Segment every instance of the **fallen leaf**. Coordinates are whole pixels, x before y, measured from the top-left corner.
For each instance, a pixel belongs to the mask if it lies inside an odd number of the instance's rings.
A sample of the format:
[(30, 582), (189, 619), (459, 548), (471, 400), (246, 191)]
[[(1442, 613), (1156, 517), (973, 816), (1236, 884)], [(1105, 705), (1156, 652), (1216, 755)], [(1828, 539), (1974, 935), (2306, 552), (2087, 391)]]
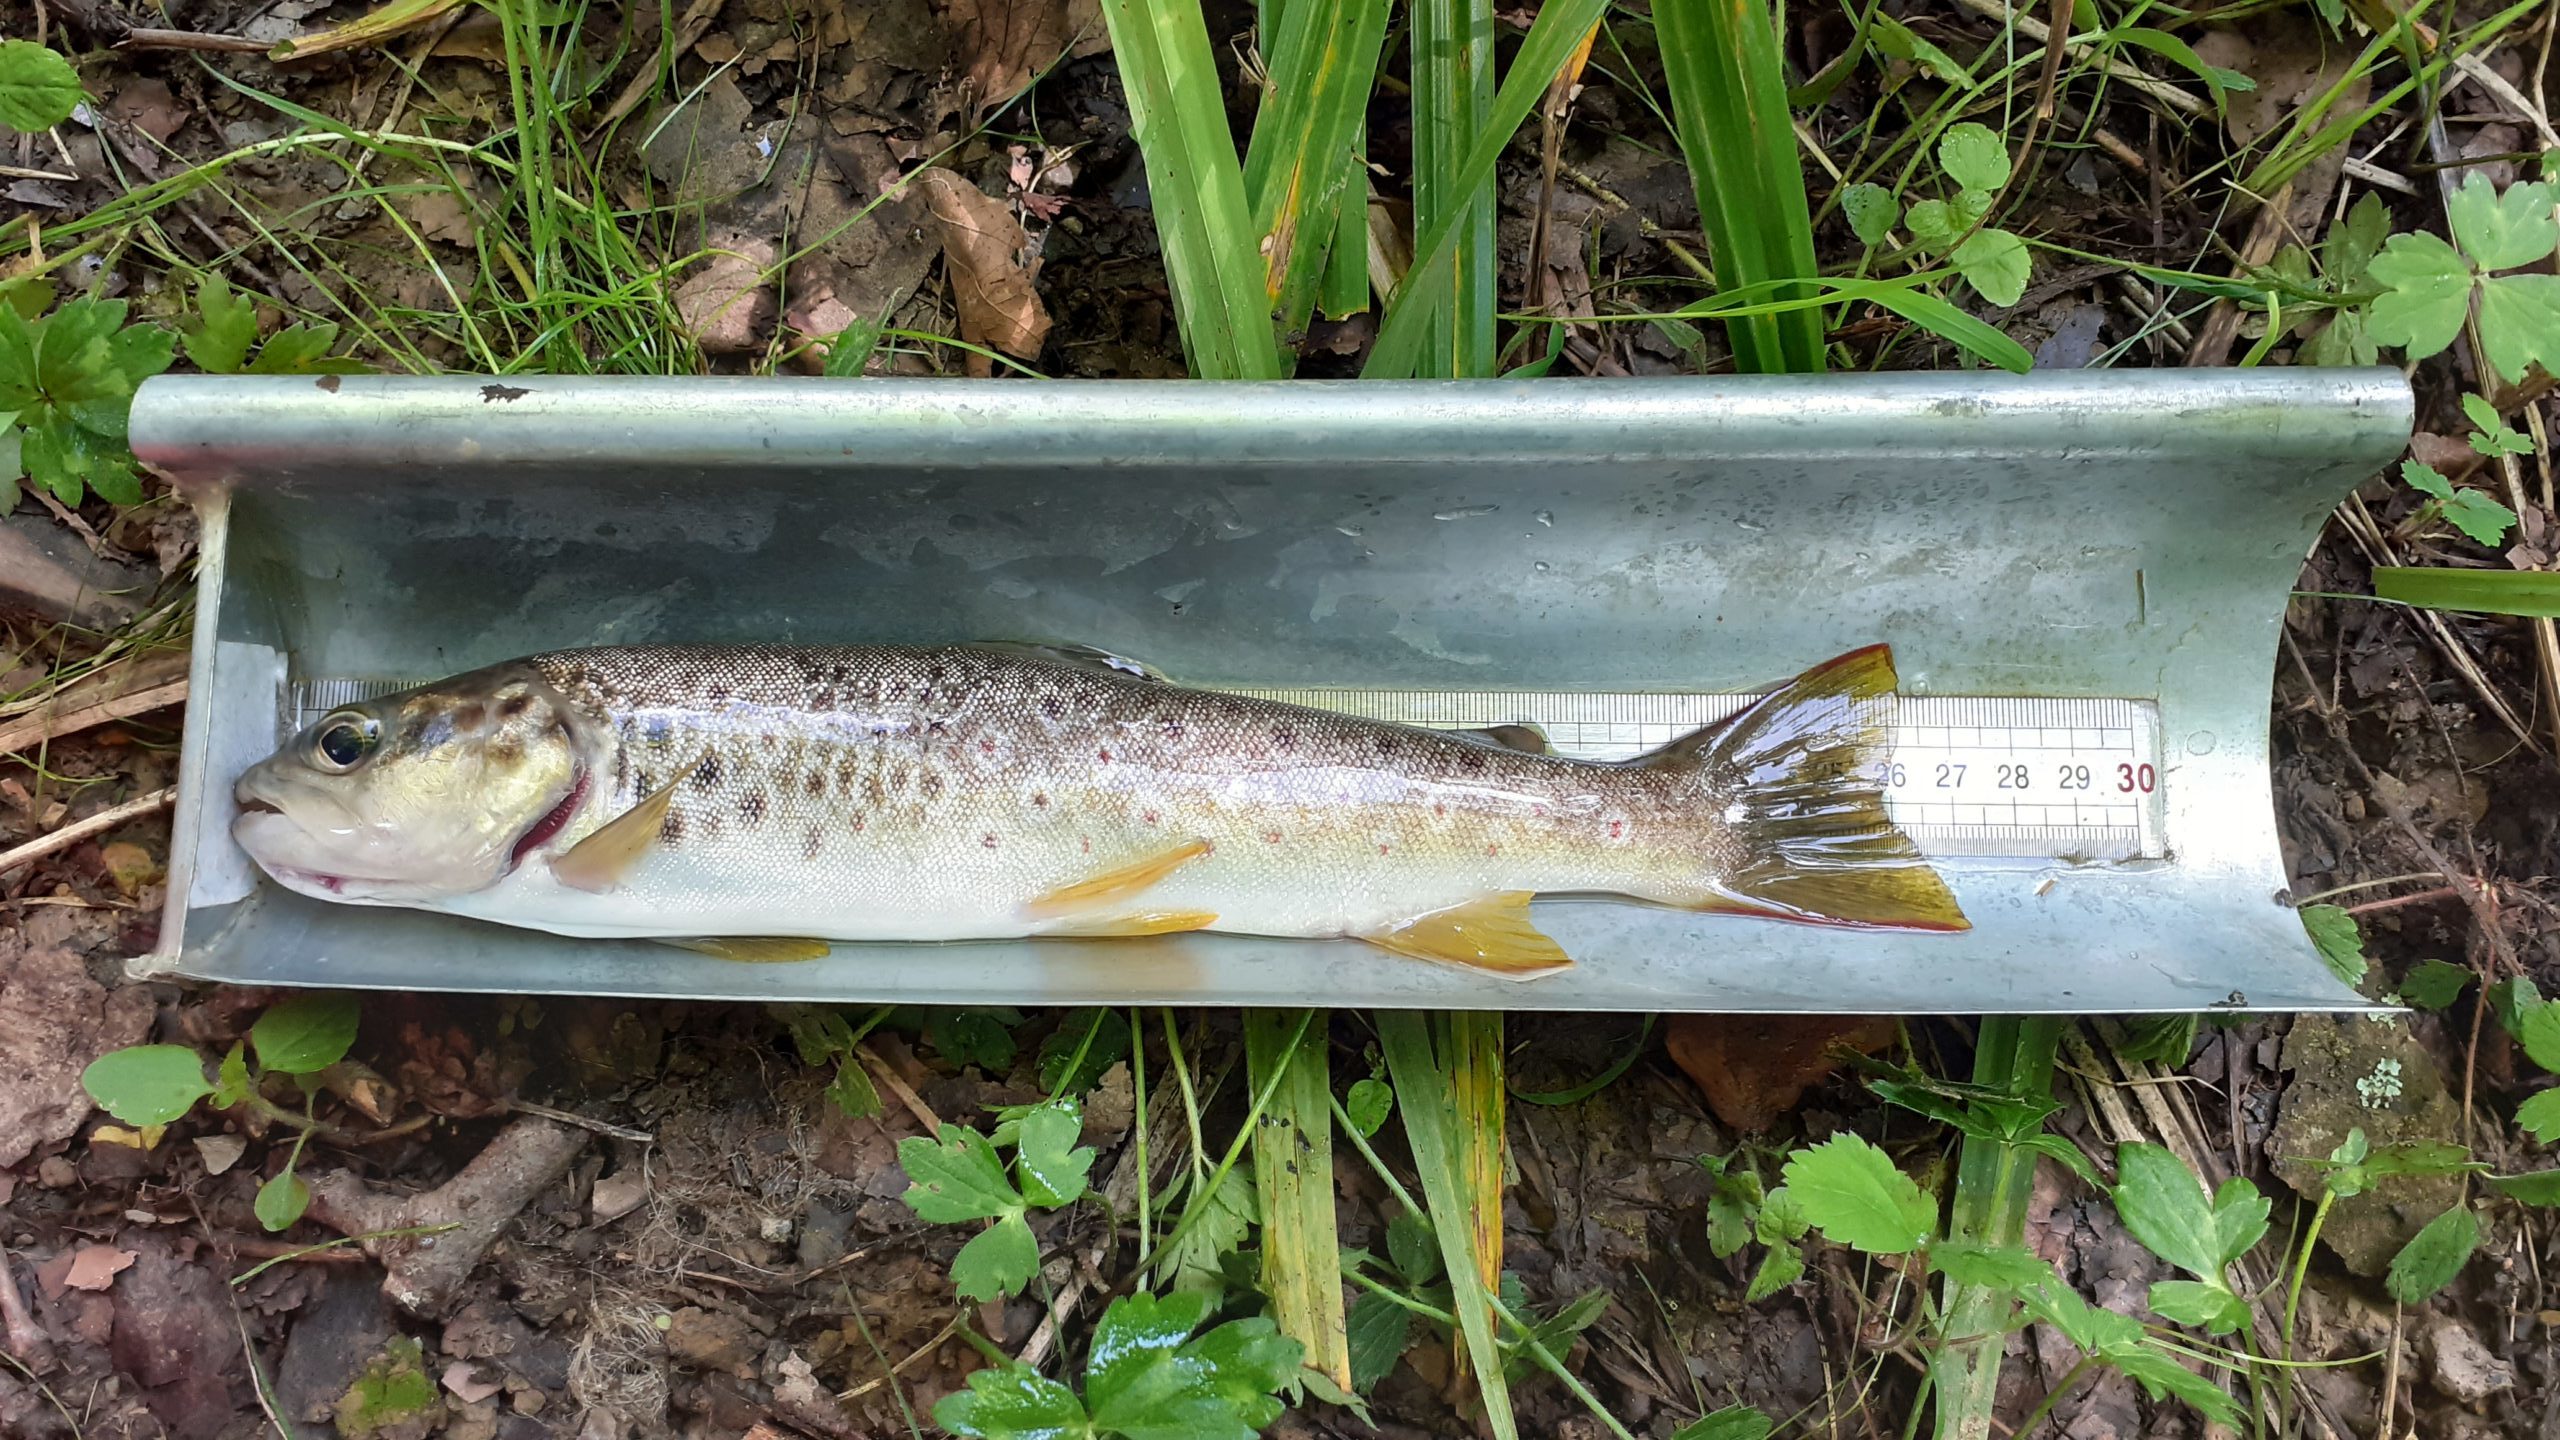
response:
[(190, 113), (180, 106), (165, 83), (157, 80), (139, 80), (124, 85), (106, 107), (108, 115), (132, 124), (155, 140), (166, 143), (184, 124)]
[(160, 861), (141, 845), (120, 841), (101, 846), (100, 861), (107, 876), (121, 894), (131, 899), (143, 887), (159, 879), (165, 873)]
[(673, 299), (682, 325), (706, 354), (735, 354), (757, 349), (774, 309), (765, 274), (774, 264), (778, 253), (770, 240), (731, 233), (717, 238), (707, 262), (679, 286)]
[(956, 52), (973, 57), (965, 74), (967, 89), (980, 115), (1011, 98), (1035, 76), (1066, 60), (1104, 53), (1111, 47), (1099, 0), (940, 0), (940, 7), (954, 38)]
[(445, 1389), (467, 1404), (476, 1404), (497, 1394), (504, 1388), (503, 1383), (478, 1379), (474, 1365), (466, 1361), (457, 1360), (448, 1365), (440, 1379)]
[(628, 1214), (645, 1201), (648, 1191), (648, 1182), (637, 1168), (629, 1168), (597, 1181), (591, 1192), (591, 1207), (594, 1225), (607, 1224)]
[[(1021, 257), (1029, 241), (1006, 205), (948, 169), (928, 168), (915, 177), (939, 226), (963, 338), (1027, 359), (1038, 356), (1051, 322)], [(984, 357), (971, 356), (969, 373), (982, 376), (992, 372)]]
[(91, 1143), (122, 1146), (145, 1152), (152, 1150), (165, 1133), (166, 1126), (162, 1124), (145, 1125), (138, 1130), (102, 1123), (91, 1132)]
[(68, 1288), (102, 1293), (113, 1284), (115, 1276), (131, 1266), (137, 1258), (137, 1252), (117, 1249), (111, 1245), (83, 1245), (75, 1255), (61, 1282)]
[(225, 1173), (237, 1163), (245, 1151), (245, 1141), (239, 1137), (226, 1135), (196, 1137), (193, 1142), (205, 1166), (207, 1174), (217, 1176)]
[(1672, 1017), (1666, 1025), (1666, 1042), (1673, 1061), (1698, 1084), (1716, 1118), (1740, 1132), (1762, 1131), (1799, 1102), (1807, 1090), (1839, 1069), (1842, 1049), (1869, 1054), (1893, 1042), (1899, 1026), (1892, 1017), (1837, 1015), (1768, 1016), (1758, 1015), (1684, 1015)]

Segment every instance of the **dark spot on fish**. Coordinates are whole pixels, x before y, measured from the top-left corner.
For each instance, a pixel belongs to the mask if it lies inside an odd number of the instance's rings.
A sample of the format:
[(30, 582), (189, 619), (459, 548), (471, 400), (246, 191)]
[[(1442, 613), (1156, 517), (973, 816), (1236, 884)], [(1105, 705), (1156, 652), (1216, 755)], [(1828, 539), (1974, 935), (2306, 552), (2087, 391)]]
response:
[(998, 848), (998, 841), (996, 835), (990, 832), (982, 835), (982, 847), (992, 850)]
[(863, 781), (865, 798), (876, 806), (885, 802), (887, 792), (881, 776), (875, 773), (865, 777)]
[(1483, 756), (1470, 750), (1461, 752), (1456, 759), (1462, 768), (1479, 771), (1485, 768), (1487, 762)]
[(493, 383), (479, 387), (484, 403), (501, 402), (512, 402), (521, 398), (530, 393), (530, 389), (523, 387), (516, 387)]
[(1445, 816), (1447, 812), (1445, 803), (1435, 802), (1433, 809), (1435, 816)]
[(451, 726), (460, 729), (477, 729), (484, 725), (488, 716), (485, 707), (481, 702), (469, 702), (452, 711)]
[(864, 829), (866, 823), (864, 817), (856, 816), (851, 823), (852, 832), (859, 833)]
[(1050, 803), (1049, 798), (1045, 792), (1035, 792), (1032, 801), (1035, 807), (1046, 808)]
[(502, 733), (490, 741), (487, 748), (488, 757), (502, 766), (512, 766), (523, 758), (524, 748), (521, 739), (511, 734)]
[(644, 768), (638, 772), (636, 779), (635, 793), (643, 797), (656, 793), (658, 788), (654, 774)]
[(928, 770), (923, 773), (920, 783), (920, 790), (923, 798), (929, 801), (937, 799), (942, 795), (945, 782), (939, 773)]
[(1152, 825), (1160, 823), (1160, 816), (1158, 811), (1150, 809), (1144, 812), (1142, 818), (1145, 823)]
[(734, 688), (726, 683), (717, 683), (708, 687), (706, 694), (709, 701), (714, 704), (723, 704), (730, 700), (735, 694)]
[(1392, 736), (1383, 735), (1376, 737), (1374, 742), (1377, 752), (1381, 755), (1391, 754), (1395, 748), (1395, 741)]
[(723, 779), (723, 766), (717, 754), (713, 753), (704, 756), (692, 773), (691, 779), (695, 790), (708, 794), (716, 790)]
[(686, 832), (686, 817), (682, 810), (670, 806), (662, 822), (658, 838), (661, 845), (671, 849), (683, 843)]
[(1040, 703), (1040, 708), (1045, 717), (1052, 720), (1062, 718), (1063, 707), (1061, 702), (1054, 692), (1044, 693)]
[(498, 710), (498, 715), (502, 721), (518, 719), (528, 711), (532, 703), (531, 696), (522, 692), (516, 692), (501, 701)]
[(1290, 727), (1282, 726), (1274, 729), (1272, 733), (1272, 740), (1282, 751), (1294, 748), (1295, 739), (1294, 732)]
[(850, 677), (850, 667), (840, 664), (833, 667), (830, 673), (831, 681), (840, 686), (847, 683)]
[(1624, 821), (1614, 820), (1609, 823), (1609, 836), (1613, 839), (1623, 838), (1624, 830)]
[(947, 672), (945, 667), (937, 665), (929, 668), (927, 677), (929, 682), (937, 684), (945, 679)]
[(1166, 721), (1163, 727), (1163, 736), (1169, 740), (1181, 740), (1184, 735), (1184, 728), (1179, 721)]
[(822, 769), (811, 769), (805, 777), (804, 786), (805, 793), (812, 798), (823, 796), (826, 786), (826, 776)]
[(981, 739), (979, 746), (982, 754), (993, 755), (996, 750), (996, 743), (991, 739)]
[(739, 800), (738, 807), (742, 822), (751, 825), (760, 823), (767, 813), (769, 801), (766, 791), (760, 786), (746, 792)]
[(1111, 762), (1113, 757), (1109, 750), (1106, 748), (1098, 751), (1098, 758), (1100, 762), (1107, 763)]
[(822, 827), (812, 824), (805, 833), (803, 850), (804, 859), (815, 859), (821, 852), (824, 846), (824, 837)]

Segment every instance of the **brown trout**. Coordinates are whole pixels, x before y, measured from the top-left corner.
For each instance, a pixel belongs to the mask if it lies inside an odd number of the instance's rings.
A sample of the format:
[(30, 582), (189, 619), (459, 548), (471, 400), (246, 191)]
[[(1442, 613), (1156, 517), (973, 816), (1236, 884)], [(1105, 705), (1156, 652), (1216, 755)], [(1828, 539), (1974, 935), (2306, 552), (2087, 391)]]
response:
[(1534, 737), (1445, 732), (1178, 686), (1095, 654), (1003, 648), (792, 648), (752, 646), (595, 648), (532, 656), (332, 712), (239, 778), (234, 836), (267, 873), (292, 890), (331, 901), (413, 907), (575, 936), (655, 938), (738, 959), (807, 958), (831, 941), (1140, 935), (1199, 930), (1291, 937), (1352, 937), (1403, 954), (1525, 979), (1572, 963), (1529, 919), (1533, 895), (1580, 894), (1808, 922), (1934, 930), (1967, 928), (1950, 890), (1885, 814), (1876, 778), (1896, 678), (1886, 646), (1857, 650), (1813, 669), (1732, 717), (1632, 761), (1592, 762), (1543, 753)]

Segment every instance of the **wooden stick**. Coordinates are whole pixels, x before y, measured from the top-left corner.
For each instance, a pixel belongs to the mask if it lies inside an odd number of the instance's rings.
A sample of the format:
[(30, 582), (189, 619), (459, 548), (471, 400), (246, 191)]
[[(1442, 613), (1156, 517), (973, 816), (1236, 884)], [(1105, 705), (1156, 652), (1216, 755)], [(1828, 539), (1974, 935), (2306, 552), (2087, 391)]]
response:
[(167, 807), (174, 799), (175, 787), (168, 787), (61, 828), (0, 855), (0, 875), (132, 820)]
[(117, 49), (161, 49), (263, 54), (273, 48), (271, 43), (234, 35), (202, 33), (169, 29), (134, 28), (114, 44)]
[[(2211, 114), (2212, 105), (2123, 61), (2101, 55), (2096, 63), (2121, 83), (2195, 118)], [(1959, 5), (1987, 19), (2014, 25), (2020, 34), (2036, 44), (2046, 44), (2052, 32), (2044, 22), (2014, 10), (2002, 0), (1956, 0)], [(2075, 53), (2087, 53), (2088, 45), (2065, 40), (2065, 48)]]
[(0, 727), (0, 755), (11, 755), (109, 721), (146, 713), (185, 702), (190, 682), (182, 679), (155, 687), (122, 695), (64, 713), (34, 715)]

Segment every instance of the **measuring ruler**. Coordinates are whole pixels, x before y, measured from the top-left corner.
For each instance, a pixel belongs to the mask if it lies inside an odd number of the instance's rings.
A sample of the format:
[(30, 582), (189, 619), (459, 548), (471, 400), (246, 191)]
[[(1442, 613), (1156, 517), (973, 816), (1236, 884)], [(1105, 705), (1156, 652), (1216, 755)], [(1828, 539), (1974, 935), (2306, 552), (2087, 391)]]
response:
[[(2128, 699), (1924, 696), (1891, 700), (1893, 741), (1881, 775), (1888, 813), (1928, 854), (1943, 856), (2054, 858), (2101, 862), (2165, 857), (2163, 766), (2156, 704)], [(1559, 754), (1598, 761), (1632, 758), (1736, 713), (1756, 696), (1629, 692), (1416, 691), (1359, 689), (1218, 687), (1232, 693), (1438, 729), (1533, 723)], [(406, 687), (398, 683), (323, 679), (295, 683), (280, 721), (290, 734), (335, 708)]]

